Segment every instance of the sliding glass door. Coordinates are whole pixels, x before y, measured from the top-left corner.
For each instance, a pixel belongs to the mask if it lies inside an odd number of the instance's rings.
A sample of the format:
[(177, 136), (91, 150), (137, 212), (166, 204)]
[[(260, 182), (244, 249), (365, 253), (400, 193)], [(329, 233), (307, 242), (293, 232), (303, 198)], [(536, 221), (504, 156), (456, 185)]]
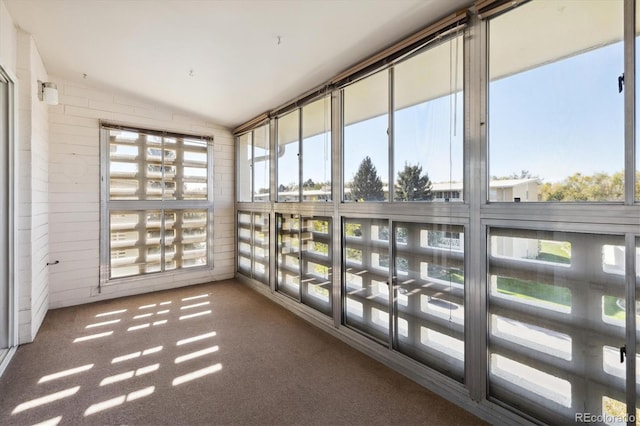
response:
[(343, 222), (344, 261), (344, 324), (422, 363), (438, 370), (459, 381), (464, 380), (464, 227), (460, 225), (449, 225), (390, 221), (381, 219), (345, 218)]
[(276, 213), (277, 225), (277, 273), (276, 290), (328, 316), (332, 313), (331, 295), (332, 291), (331, 276), (332, 260), (331, 237), (332, 227), (330, 218), (315, 216), (305, 216), (294, 214)]

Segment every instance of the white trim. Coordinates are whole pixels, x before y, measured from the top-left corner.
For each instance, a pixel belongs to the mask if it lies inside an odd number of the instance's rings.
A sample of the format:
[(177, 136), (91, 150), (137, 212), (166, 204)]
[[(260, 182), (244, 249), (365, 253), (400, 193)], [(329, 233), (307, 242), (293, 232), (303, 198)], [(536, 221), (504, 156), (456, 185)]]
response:
[(0, 72), (8, 81), (9, 113), (8, 146), (8, 184), (9, 189), (8, 198), (8, 251), (7, 255), (9, 268), (8, 308), (9, 312), (8, 350), (0, 360), (0, 377), (14, 354), (19, 343), (19, 289), (18, 285), (19, 279), (18, 256), (16, 256), (17, 248), (17, 237), (18, 227), (16, 219), (18, 215), (18, 197), (19, 177), (18, 148), (17, 144), (18, 138), (18, 95), (18, 80), (16, 75), (5, 67), (4, 63), (0, 60)]

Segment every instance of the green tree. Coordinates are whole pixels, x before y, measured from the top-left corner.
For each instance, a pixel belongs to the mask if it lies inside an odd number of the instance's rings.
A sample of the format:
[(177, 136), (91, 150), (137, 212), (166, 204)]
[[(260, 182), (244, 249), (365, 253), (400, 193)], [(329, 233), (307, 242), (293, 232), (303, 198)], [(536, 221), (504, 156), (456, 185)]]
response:
[(377, 174), (377, 171), (369, 156), (366, 156), (360, 165), (353, 179), (351, 191), (354, 200), (359, 201), (383, 201), (384, 199), (383, 183)]
[(422, 166), (418, 165), (413, 166), (409, 165), (405, 161), (405, 166), (403, 170), (399, 172), (395, 188), (395, 199), (399, 201), (427, 201), (433, 199), (432, 184), (427, 174), (422, 175)]
[(540, 191), (540, 201), (619, 201), (624, 199), (624, 176), (623, 172), (618, 172), (611, 175), (604, 173), (597, 173), (593, 175), (583, 175), (580, 173), (576, 173), (570, 176), (561, 182), (555, 183), (547, 183), (541, 186)]

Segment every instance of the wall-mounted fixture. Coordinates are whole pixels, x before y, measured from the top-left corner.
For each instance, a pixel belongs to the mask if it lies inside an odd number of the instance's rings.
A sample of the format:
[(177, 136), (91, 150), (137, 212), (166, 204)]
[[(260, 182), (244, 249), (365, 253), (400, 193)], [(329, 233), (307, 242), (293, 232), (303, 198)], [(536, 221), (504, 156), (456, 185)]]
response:
[(58, 95), (57, 84), (50, 82), (43, 82), (38, 79), (38, 98), (40, 101), (44, 101), (49, 105), (58, 105)]

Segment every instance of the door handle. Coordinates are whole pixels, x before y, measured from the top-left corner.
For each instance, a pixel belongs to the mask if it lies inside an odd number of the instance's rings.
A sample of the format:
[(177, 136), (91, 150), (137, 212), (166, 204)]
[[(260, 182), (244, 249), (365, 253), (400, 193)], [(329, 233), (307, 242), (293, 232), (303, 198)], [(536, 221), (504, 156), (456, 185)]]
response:
[(620, 352), (620, 363), (623, 363), (626, 355), (626, 345), (624, 345), (619, 348)]

